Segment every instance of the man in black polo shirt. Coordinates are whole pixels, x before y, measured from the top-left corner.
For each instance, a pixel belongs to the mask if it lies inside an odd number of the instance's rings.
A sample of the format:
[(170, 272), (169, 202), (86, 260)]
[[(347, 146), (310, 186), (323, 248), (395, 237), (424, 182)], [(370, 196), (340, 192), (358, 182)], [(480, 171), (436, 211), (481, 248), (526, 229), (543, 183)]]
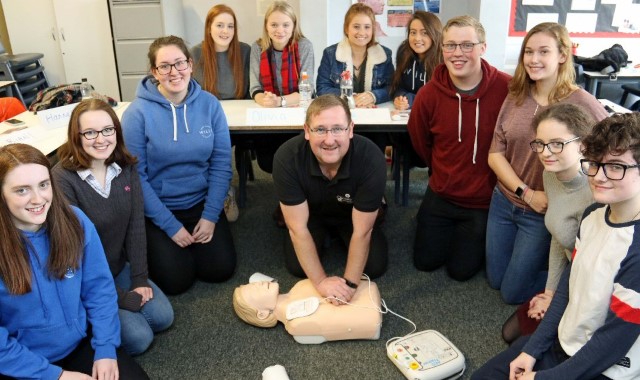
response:
[[(289, 140), (279, 148), (274, 158), (273, 179), (290, 237), (285, 242), (285, 262), (288, 270), (294, 275), (309, 278), (322, 296), (331, 297), (334, 304), (341, 304), (338, 300), (349, 301), (354, 294), (363, 272), (374, 278), (384, 273), (387, 265), (387, 241), (376, 220), (385, 189), (386, 177), (386, 162), (383, 154), (373, 142), (352, 132), (354, 127), (348, 106), (336, 95), (323, 95), (314, 100), (307, 110), (304, 133)], [(331, 276), (326, 274), (320, 260), (319, 250), (326, 234), (334, 230), (348, 246), (347, 264), (343, 276)]]

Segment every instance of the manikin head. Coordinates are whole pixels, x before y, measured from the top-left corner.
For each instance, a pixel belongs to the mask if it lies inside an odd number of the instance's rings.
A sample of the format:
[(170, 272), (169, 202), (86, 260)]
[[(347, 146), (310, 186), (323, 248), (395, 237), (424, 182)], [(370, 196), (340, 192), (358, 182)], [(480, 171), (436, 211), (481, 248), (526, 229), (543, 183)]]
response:
[(233, 306), (235, 311), (239, 318), (245, 322), (254, 326), (267, 328), (275, 326), (279, 322), (273, 312), (276, 305), (279, 293), (279, 284), (275, 282), (262, 281), (239, 286), (234, 290), (233, 299)]

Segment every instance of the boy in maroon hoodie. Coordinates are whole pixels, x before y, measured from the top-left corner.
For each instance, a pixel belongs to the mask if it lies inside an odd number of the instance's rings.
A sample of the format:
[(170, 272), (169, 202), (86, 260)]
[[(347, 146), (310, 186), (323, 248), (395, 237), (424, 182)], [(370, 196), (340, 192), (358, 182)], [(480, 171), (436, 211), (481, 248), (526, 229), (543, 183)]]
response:
[(475, 19), (469, 16), (459, 16), (448, 21), (443, 30), (443, 63), (436, 68), (431, 79), (417, 94), (408, 124), (408, 130), (415, 150), (429, 168), (430, 177), (428, 187), (417, 215), (417, 228), (414, 246), (414, 263), (417, 269), (428, 271), (434, 270), (446, 264), (449, 275), (459, 281), (468, 280), (483, 267), (485, 253), (485, 236), (488, 212), (492, 192), (497, 179), (488, 165), (487, 159), (497, 117), (508, 90), (509, 75), (499, 71), (481, 58), (486, 50), (485, 33), (483, 26)]

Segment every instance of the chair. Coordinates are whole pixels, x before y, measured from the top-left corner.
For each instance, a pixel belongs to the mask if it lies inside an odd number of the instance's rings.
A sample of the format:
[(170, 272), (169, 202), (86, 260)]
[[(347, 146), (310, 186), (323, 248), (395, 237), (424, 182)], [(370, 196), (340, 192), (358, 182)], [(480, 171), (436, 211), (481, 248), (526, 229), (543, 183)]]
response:
[(41, 61), (44, 55), (40, 53), (8, 54), (0, 42), (0, 80), (11, 81), (17, 82), (13, 86), (14, 92), (13, 96), (17, 97), (23, 104), (26, 108), (33, 101), (38, 91), (45, 89), (49, 86)]
[[(628, 95), (631, 94), (640, 97), (640, 82), (636, 84), (625, 84), (620, 87), (624, 90), (619, 104), (624, 107), (626, 103)], [(640, 111), (640, 99), (637, 100), (631, 105), (627, 108), (632, 111)]]

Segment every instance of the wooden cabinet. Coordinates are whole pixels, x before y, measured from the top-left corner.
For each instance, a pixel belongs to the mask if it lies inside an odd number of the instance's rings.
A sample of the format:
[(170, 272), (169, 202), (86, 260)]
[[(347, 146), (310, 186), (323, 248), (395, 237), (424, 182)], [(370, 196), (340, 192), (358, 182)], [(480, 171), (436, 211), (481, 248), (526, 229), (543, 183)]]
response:
[(44, 54), (43, 64), (50, 85), (80, 82), (85, 77), (99, 93), (120, 99), (120, 93), (117, 75), (107, 1), (100, 0), (1, 0), (13, 53), (22, 53), (39, 52)]
[(135, 97), (135, 91), (141, 79), (148, 74), (150, 69), (147, 55), (149, 45), (158, 37), (169, 35), (184, 37), (183, 5), (181, 0), (108, 0), (111, 11), (111, 19), (122, 100), (131, 102)]

